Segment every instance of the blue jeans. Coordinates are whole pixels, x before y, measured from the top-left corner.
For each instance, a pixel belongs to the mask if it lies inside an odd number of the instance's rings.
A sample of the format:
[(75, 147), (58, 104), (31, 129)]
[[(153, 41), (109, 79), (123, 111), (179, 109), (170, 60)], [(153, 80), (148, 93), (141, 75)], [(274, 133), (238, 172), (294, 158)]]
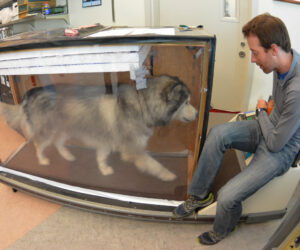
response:
[(240, 218), (242, 211), (242, 202), (275, 177), (284, 174), (289, 168), (294, 160), (295, 154), (289, 148), (287, 144), (281, 151), (274, 153), (270, 152), (267, 148), (261, 132), (259, 124), (255, 119), (250, 121), (243, 121), (227, 123), (216, 126), (210, 130), (205, 143), (195, 171), (189, 187), (188, 193), (192, 195), (196, 195), (203, 199), (209, 193), (213, 184), (216, 175), (221, 165), (224, 153), (229, 147), (247, 152), (255, 153), (253, 158), (249, 165), (242, 171), (230, 180), (219, 190), (216, 215), (214, 223), (214, 230), (219, 236), (224, 237), (233, 230)]

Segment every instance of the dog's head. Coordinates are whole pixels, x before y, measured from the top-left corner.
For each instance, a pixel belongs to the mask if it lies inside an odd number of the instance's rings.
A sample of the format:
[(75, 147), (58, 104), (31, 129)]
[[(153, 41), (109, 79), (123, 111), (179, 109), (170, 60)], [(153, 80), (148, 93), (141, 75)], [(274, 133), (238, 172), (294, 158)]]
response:
[(166, 125), (173, 120), (177, 120), (185, 122), (189, 122), (195, 120), (198, 114), (197, 110), (190, 104), (190, 97), (191, 93), (188, 87), (181, 81), (177, 77), (173, 77), (165, 75), (161, 76), (155, 77), (150, 80), (148, 85), (149, 89), (148, 91), (151, 92), (151, 100), (147, 100), (147, 104), (150, 109), (153, 119), (155, 116), (155, 126), (162, 126)]

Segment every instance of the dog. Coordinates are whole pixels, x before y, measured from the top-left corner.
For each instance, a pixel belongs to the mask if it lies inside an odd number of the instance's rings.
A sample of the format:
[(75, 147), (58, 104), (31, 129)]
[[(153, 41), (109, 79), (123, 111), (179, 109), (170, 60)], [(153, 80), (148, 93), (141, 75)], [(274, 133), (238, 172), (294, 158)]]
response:
[(176, 77), (164, 75), (147, 79), (147, 88), (139, 90), (128, 84), (119, 84), (117, 94), (106, 94), (104, 85), (68, 85), (60, 84), (30, 89), (25, 95), (21, 104), (17, 105), (0, 104), (0, 112), (5, 118), (9, 126), (17, 130), (24, 131), (26, 138), (34, 143), (39, 164), (46, 165), (50, 163), (43, 151), (51, 144), (55, 145), (60, 155), (68, 161), (74, 161), (75, 158), (65, 145), (67, 140), (72, 138), (80, 141), (87, 146), (96, 150), (96, 158), (100, 172), (104, 175), (111, 175), (114, 171), (112, 167), (108, 165), (106, 160), (109, 154), (114, 151), (120, 152), (122, 160), (132, 162), (141, 171), (156, 177), (164, 181), (173, 181), (177, 176), (164, 167), (147, 153), (145, 149), (155, 127), (166, 126), (173, 120), (188, 122), (195, 120), (198, 114), (197, 110), (190, 104), (191, 93), (188, 87)]

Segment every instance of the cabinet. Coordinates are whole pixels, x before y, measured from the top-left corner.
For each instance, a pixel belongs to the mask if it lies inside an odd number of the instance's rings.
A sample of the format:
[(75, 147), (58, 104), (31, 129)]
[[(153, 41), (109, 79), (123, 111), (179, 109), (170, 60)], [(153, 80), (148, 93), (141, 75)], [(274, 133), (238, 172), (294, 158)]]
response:
[[(27, 16), (29, 15), (27, 14), (39, 13), (43, 13), (43, 8), (45, 4), (45, 2), (48, 2), (49, 6), (53, 9), (56, 7), (56, 0), (47, 0), (49, 1), (43, 0), (19, 0), (17, 1), (18, 5), (18, 8), (19, 18), (23, 18)], [(60, 13), (64, 13), (67, 9), (66, 10), (63, 8), (67, 7), (67, 3), (65, 6), (57, 6), (62, 8)]]

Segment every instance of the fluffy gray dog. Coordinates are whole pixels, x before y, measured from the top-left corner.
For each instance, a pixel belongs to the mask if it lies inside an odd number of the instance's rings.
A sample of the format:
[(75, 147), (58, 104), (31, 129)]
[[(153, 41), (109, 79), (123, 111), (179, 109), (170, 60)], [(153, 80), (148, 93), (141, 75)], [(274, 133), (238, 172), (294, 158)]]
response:
[(106, 160), (111, 151), (119, 151), (123, 160), (133, 162), (140, 171), (148, 173), (164, 181), (173, 181), (176, 176), (145, 152), (148, 140), (151, 136), (155, 127), (168, 125), (173, 120), (188, 122), (195, 120), (197, 116), (197, 111), (189, 102), (191, 93), (187, 86), (176, 77), (164, 76), (154, 77), (147, 80), (147, 88), (138, 91), (132, 86), (125, 84), (119, 86), (117, 95), (105, 94), (105, 87), (101, 85), (67, 85), (61, 84), (35, 88), (28, 90), (21, 105), (14, 105), (0, 104), (0, 111), (12, 128), (23, 130), (28, 140), (33, 140), (38, 160), (41, 165), (49, 165), (49, 160), (45, 155), (43, 150), (53, 143), (62, 157), (70, 162), (76, 159), (65, 145), (66, 140), (73, 138), (77, 139), (89, 147), (96, 149), (96, 156), (99, 169), (103, 175), (109, 175), (114, 172), (112, 167), (108, 165)]

